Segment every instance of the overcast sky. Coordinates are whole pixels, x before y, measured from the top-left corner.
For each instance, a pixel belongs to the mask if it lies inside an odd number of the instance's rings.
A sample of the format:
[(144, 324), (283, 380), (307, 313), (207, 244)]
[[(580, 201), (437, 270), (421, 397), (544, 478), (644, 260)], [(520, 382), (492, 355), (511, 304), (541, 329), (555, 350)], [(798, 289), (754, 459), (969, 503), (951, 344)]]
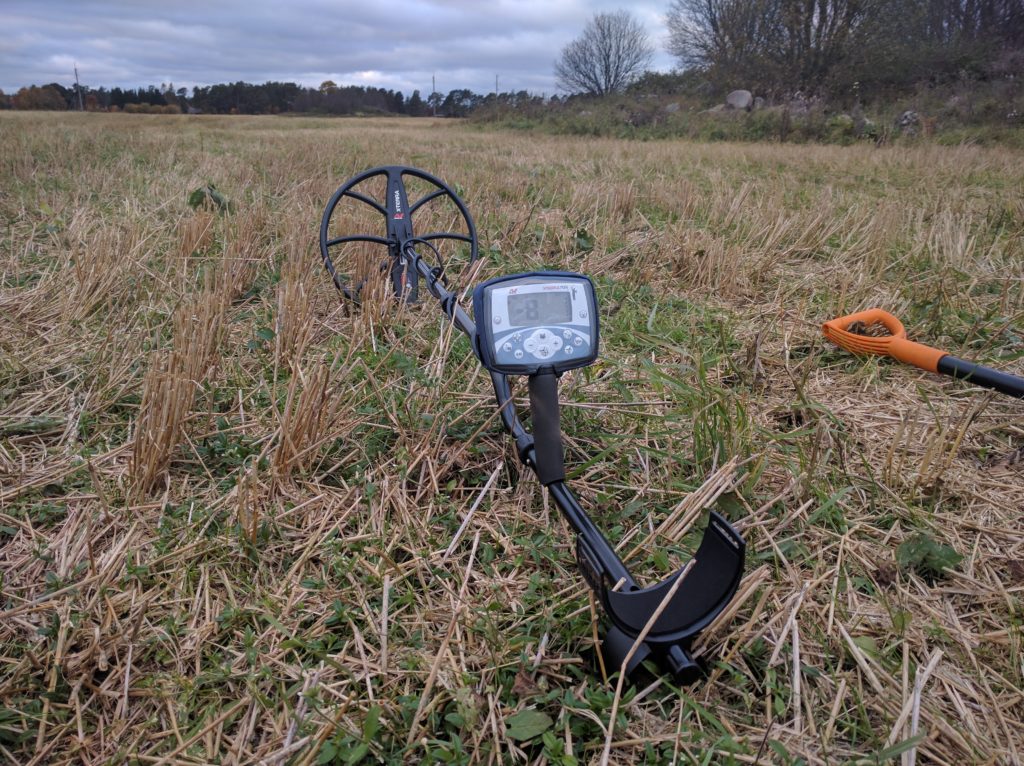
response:
[(409, 95), (417, 88), (426, 97), (435, 74), (439, 93), (463, 87), (482, 94), (493, 90), (496, 73), (501, 91), (555, 92), (553, 63), (563, 46), (578, 35), (589, 18), (597, 11), (628, 8), (646, 28), (656, 49), (653, 69), (671, 70), (673, 61), (664, 51), (664, 13), (669, 1), (561, 0), (301, 0), (270, 2), (255, 0), (107, 0), (0, 0), (0, 87), (9, 94), (26, 85), (54, 82), (73, 85), (76, 62), (83, 85), (133, 87), (171, 83), (177, 88), (242, 80), (254, 83), (277, 79), (315, 87), (323, 81), (397, 89)]

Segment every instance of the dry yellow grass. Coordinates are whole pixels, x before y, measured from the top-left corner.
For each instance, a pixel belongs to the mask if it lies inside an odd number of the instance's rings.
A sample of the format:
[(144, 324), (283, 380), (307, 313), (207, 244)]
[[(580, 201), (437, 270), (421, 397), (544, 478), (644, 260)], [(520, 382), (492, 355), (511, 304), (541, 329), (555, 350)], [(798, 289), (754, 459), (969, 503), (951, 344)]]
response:
[[(1024, 579), (1024, 410), (1021, 403), (883, 360), (854, 360), (820, 339), (820, 321), (876, 304), (901, 316), (915, 337), (969, 359), (1024, 374), (1024, 156), (1011, 150), (930, 146), (890, 148), (628, 142), (479, 131), (443, 121), (164, 117), (0, 114), (0, 627), (0, 763), (308, 764), (318, 762), (597, 763), (608, 748), (612, 763), (1020, 763), (1024, 755), (1024, 668), (1020, 653)], [(433, 305), (396, 307), (378, 290), (359, 311), (343, 306), (318, 262), (314, 239), (325, 199), (350, 175), (376, 164), (414, 164), (459, 186), (478, 224), (485, 260), (476, 278), (544, 266), (584, 271), (598, 278), (605, 341), (601, 363), (562, 384), (573, 484), (641, 576), (659, 577), (685, 560), (706, 508), (716, 505), (743, 529), (750, 547), (746, 578), (728, 613), (695, 646), (709, 676), (682, 692), (659, 679), (613, 703), (613, 687), (579, 657), (593, 646), (594, 617), (566, 529), (499, 431), (486, 377)], [(898, 546), (921, 536), (964, 557), (938, 580), (897, 560)], [(187, 193), (211, 181), (232, 201), (230, 214), (190, 210)], [(552, 718), (544, 737), (519, 741), (508, 721), (533, 706)]]

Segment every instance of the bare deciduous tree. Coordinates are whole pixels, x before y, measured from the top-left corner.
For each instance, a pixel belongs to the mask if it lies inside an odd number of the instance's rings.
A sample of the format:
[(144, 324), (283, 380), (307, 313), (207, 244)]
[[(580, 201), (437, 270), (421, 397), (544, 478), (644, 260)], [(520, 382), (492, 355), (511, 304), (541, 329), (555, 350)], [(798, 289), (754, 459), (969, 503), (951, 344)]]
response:
[(678, 59), (683, 68), (715, 68), (722, 80), (740, 79), (758, 66), (755, 60), (761, 56), (773, 32), (772, 12), (775, 0), (672, 0), (665, 17), (669, 33), (667, 50)]
[(620, 91), (641, 74), (651, 63), (654, 51), (645, 29), (628, 11), (622, 10), (612, 13), (597, 13), (587, 24), (581, 36), (564, 47), (559, 58), (556, 62), (555, 71), (559, 87), (567, 92), (581, 92), (598, 96)]
[(711, 83), (723, 87), (747, 87), (767, 93), (798, 90), (848, 92), (853, 85), (904, 84), (980, 66), (1003, 51), (1019, 49), (1024, 39), (1024, 0), (671, 0), (666, 15), (669, 36), (667, 48), (684, 68), (703, 69)]
[(713, 67), (718, 79), (769, 89), (783, 85), (793, 88), (817, 88), (843, 57), (868, 9), (877, 3), (873, 0), (673, 0), (666, 15), (669, 37), (667, 48), (686, 67)]

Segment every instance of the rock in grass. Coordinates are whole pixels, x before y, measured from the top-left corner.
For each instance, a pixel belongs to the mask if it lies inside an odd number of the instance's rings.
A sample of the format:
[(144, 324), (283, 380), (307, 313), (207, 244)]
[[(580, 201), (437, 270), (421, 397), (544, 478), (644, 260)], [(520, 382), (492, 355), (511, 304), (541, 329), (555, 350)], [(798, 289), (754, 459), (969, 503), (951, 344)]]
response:
[(736, 90), (729, 93), (726, 98), (725, 103), (728, 108), (740, 110), (745, 110), (749, 111), (752, 107), (754, 102), (751, 92), (747, 90)]
[(920, 119), (918, 113), (912, 110), (905, 110), (896, 121), (896, 125), (901, 134), (913, 136), (917, 134), (920, 123)]

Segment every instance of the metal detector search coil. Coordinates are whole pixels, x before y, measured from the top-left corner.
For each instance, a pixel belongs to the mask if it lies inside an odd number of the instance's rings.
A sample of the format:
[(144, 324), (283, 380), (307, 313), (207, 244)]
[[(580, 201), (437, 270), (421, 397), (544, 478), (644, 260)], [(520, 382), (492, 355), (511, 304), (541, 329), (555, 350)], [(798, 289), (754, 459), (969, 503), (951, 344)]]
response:
[[(479, 255), (475, 226), (464, 204), (449, 186), (421, 170), (400, 166), (371, 169), (347, 181), (329, 201), (321, 223), (320, 249), (324, 264), (339, 290), (356, 303), (369, 276), (353, 270), (352, 246), (377, 248), (384, 261), (371, 260), (374, 271), (390, 274), (393, 297), (400, 301), (415, 302), (420, 278), (452, 323), (470, 338), (491, 379), (501, 423), (514, 440), (519, 460), (534, 472), (575, 534), (577, 559), (585, 581), (593, 589), (609, 620), (600, 648), (606, 669), (632, 676), (647, 658), (655, 661), (682, 684), (697, 680), (701, 669), (689, 653), (693, 640), (725, 610), (738, 588), (744, 568), (745, 541), (726, 519), (712, 510), (694, 561), (659, 583), (642, 588), (581, 505), (565, 481), (557, 383), (560, 372), (592, 363), (598, 354), (598, 309), (592, 282), (585, 276), (560, 272), (537, 272), (500, 277), (481, 284), (474, 293), (475, 322), (459, 304), (457, 291), (449, 289), (440, 250), (446, 245), (463, 247), (471, 264)], [(332, 231), (338, 224), (336, 209), (345, 200), (378, 214), (373, 231)], [(528, 375), (531, 431), (520, 420), (508, 375)], [(429, 208), (440, 203), (453, 205), (443, 220), (454, 220), (459, 230), (441, 231), (431, 226)], [(375, 198), (366, 186), (384, 176), (387, 199)], [(427, 187), (416, 200), (409, 199), (405, 178)], [(428, 220), (423, 233), (415, 232), (413, 216)], [(427, 251), (437, 260), (433, 264), (419, 250)]]
[(478, 285), (472, 296), (477, 332), (475, 339), (477, 355), (488, 370), (511, 375), (531, 375), (546, 367), (558, 373), (592, 364), (598, 356), (598, 313), (594, 286), (587, 276), (565, 272), (544, 271), (497, 277)]

